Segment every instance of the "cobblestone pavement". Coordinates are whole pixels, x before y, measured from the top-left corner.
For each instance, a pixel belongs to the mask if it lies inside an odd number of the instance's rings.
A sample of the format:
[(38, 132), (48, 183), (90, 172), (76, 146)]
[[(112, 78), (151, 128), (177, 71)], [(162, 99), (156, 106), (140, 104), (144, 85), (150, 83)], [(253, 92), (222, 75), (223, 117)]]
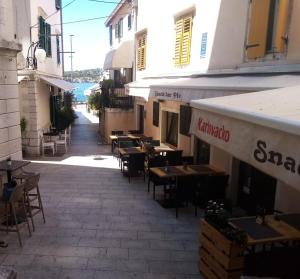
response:
[(1, 233), (1, 238), (10, 243), (7, 249), (0, 248), (0, 260), (2, 266), (11, 267), (18, 271), (18, 278), (72, 278), (76, 279), (95, 278), (115, 279), (124, 278), (151, 279), (200, 278), (197, 268), (198, 250), (198, 219), (193, 216), (193, 208), (179, 210), (179, 218), (175, 219), (175, 209), (164, 209), (157, 202), (153, 201), (142, 178), (133, 178), (129, 185), (127, 178), (123, 177), (118, 167), (117, 159), (112, 157), (110, 151), (110, 145), (98, 145), (97, 130), (97, 124), (92, 124), (84, 118), (84, 114), (78, 111), (79, 118), (72, 131), (72, 143), (67, 154), (60, 157), (47, 156), (31, 163), (27, 169), (41, 172), (40, 187), (46, 214), (46, 223), (44, 224), (40, 215), (35, 215), (36, 230), (30, 238), (25, 226), (22, 230), (23, 248), (19, 248), (16, 233)]

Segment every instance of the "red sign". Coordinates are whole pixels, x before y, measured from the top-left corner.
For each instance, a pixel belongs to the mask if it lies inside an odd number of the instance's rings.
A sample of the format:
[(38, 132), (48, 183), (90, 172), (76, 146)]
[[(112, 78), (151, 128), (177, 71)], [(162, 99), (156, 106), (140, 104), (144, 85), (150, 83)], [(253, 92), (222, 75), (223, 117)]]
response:
[(198, 121), (198, 130), (201, 132), (206, 134), (224, 141), (224, 142), (228, 142), (230, 138), (230, 132), (224, 128), (224, 125), (220, 126), (215, 125), (211, 123), (207, 120), (205, 121), (200, 117)]

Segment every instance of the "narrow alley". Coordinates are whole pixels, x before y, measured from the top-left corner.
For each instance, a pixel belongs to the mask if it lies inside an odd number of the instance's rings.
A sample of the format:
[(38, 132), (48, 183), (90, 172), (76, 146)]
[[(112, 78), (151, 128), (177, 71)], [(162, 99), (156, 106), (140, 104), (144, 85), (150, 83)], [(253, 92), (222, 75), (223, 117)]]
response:
[(41, 173), (40, 187), (45, 210), (46, 220), (45, 225), (40, 215), (35, 216), (36, 230), (30, 238), (26, 229), (22, 229), (23, 248), (19, 247), (15, 233), (10, 233), (8, 237), (2, 232), (2, 238), (10, 244), (8, 248), (0, 250), (1, 266), (8, 266), (18, 271), (18, 278), (108, 278), (115, 279), (122, 278), (155, 279), (188, 278), (200, 278), (197, 268), (198, 252), (198, 218), (194, 217), (192, 208), (189, 212), (180, 211), (179, 219), (175, 219), (175, 209), (165, 209), (152, 199), (152, 195), (147, 192), (146, 182), (141, 178), (134, 178), (129, 185), (127, 178), (123, 177), (118, 167), (118, 160), (112, 156), (109, 145), (100, 145), (97, 135), (97, 127), (96, 118), (86, 113), (83, 107), (76, 110), (78, 117), (72, 131), (72, 142), (67, 154), (61, 157), (46, 156), (39, 160), (35, 160), (26, 168)]

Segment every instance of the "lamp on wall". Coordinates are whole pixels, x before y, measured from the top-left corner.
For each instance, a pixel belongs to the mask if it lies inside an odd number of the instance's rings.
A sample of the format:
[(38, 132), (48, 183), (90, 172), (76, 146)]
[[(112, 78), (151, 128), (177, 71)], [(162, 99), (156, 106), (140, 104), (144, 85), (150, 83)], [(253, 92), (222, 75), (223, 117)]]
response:
[(28, 49), (26, 61), (26, 66), (27, 68), (36, 69), (37, 67), (37, 62), (44, 62), (46, 58), (46, 54), (45, 50), (39, 47), (39, 41), (35, 42), (32, 42), (29, 47)]

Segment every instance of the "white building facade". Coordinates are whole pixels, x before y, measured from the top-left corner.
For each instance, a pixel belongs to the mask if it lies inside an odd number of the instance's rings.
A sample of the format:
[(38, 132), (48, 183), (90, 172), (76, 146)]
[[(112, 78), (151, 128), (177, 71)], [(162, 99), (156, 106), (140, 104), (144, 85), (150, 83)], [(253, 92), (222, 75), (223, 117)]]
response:
[(10, 156), (14, 159), (21, 159), (22, 157), (20, 122), (20, 112), (18, 96), (17, 62), (17, 53), (21, 51), (21, 46), (16, 35), (16, 29), (14, 13), (15, 9), (15, 1), (9, 0), (1, 0), (0, 3), (0, 161), (5, 159)]

